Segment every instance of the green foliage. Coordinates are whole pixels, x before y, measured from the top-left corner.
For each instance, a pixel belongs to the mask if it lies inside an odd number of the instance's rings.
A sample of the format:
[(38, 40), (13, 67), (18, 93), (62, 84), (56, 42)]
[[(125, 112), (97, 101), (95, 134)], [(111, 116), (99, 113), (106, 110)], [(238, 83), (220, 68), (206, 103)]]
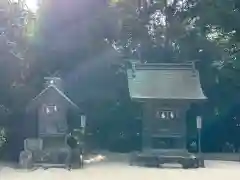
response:
[(2, 127), (0, 127), (0, 148), (5, 144), (7, 140), (6, 136), (6, 132), (4, 128)]

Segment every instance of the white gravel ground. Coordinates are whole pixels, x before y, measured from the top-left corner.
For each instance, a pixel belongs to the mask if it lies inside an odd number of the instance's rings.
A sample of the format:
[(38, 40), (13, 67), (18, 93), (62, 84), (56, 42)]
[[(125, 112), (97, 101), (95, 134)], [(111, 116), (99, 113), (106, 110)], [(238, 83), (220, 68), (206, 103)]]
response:
[(102, 162), (93, 162), (89, 164), (83, 169), (68, 171), (64, 169), (49, 169), (47, 170), (39, 169), (30, 172), (25, 170), (19, 170), (11, 168), (6, 167), (2, 167), (0, 173), (0, 180), (150, 180), (171, 180), (169, 179), (175, 180), (179, 179), (186, 180), (232, 180), (236, 180), (240, 179), (240, 163), (238, 162), (209, 161), (206, 161), (206, 168), (200, 169), (190, 169), (186, 170), (179, 168), (170, 166), (163, 168), (158, 169), (154, 168), (134, 167), (130, 166), (125, 162), (116, 162), (104, 161)]

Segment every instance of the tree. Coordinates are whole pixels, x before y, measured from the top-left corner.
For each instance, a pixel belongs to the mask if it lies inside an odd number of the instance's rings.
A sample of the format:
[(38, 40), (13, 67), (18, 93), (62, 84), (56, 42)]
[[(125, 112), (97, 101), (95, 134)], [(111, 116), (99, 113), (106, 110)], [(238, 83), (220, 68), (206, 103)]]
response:
[(27, 10), (24, 6), (24, 1), (18, 1), (18, 2), (7, 0), (1, 1), (0, 7), (1, 9), (1, 16), (0, 24), (1, 30), (0, 34), (1, 58), (0, 64), (1, 62), (1, 77), (0, 81), (2, 92), (1, 94), (2, 102), (0, 102), (10, 108), (14, 106), (12, 102), (16, 102), (16, 99), (21, 100), (19, 99), (23, 98), (27, 96), (21, 96), (20, 90), (27, 86), (25, 79), (28, 73), (29, 65), (28, 53), (29, 43), (29, 34), (26, 34), (28, 26), (34, 19), (34, 15)]
[(35, 20), (33, 14), (26, 8), (23, 0), (16, 1), (12, 0), (0, 0), (0, 56), (1, 54), (0, 63), (0, 83), (1, 87), (0, 94), (0, 99), (1, 111), (3, 107), (9, 110), (10, 113), (8, 113), (6, 118), (2, 118), (2, 114), (1, 116), (0, 125), (1, 123), (0, 139), (1, 143), (8, 141), (7, 146), (11, 147), (7, 151), (13, 151), (12, 158), (15, 153), (16, 159), (18, 155), (17, 149), (22, 147), (17, 144), (22, 142), (20, 139), (22, 134), (21, 129), (22, 122), (26, 105), (29, 100), (34, 92), (34, 88), (29, 85), (26, 77), (28, 76), (30, 67), (30, 62), (31, 58), (29, 57), (30, 35), (28, 30), (28, 25)]

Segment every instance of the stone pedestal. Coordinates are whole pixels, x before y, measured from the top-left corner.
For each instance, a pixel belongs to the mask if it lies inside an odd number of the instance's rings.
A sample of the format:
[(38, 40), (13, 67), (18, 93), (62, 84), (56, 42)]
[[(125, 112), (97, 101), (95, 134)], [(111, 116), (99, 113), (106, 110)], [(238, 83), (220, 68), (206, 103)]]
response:
[(19, 164), (21, 168), (26, 169), (31, 169), (33, 166), (33, 156), (31, 151), (24, 150), (26, 151), (21, 151), (19, 158)]

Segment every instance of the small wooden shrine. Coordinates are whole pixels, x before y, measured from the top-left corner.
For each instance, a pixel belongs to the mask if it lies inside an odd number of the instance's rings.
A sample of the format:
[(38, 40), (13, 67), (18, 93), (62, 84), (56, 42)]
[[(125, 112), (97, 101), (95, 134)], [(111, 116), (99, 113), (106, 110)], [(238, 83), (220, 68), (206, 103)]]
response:
[[(76, 104), (71, 101), (64, 93), (63, 83), (61, 79), (57, 77), (51, 77), (46, 79), (45, 89), (32, 100), (29, 104), (27, 108), (25, 126), (25, 133), (24, 152), (31, 152), (32, 159), (33, 163), (38, 164), (52, 164), (65, 165), (67, 156), (69, 150), (66, 141), (67, 134), (72, 131), (69, 126), (73, 118), (78, 118), (79, 122), (81, 121), (81, 112)], [(79, 125), (80, 128), (80, 122)]]
[(127, 73), (128, 75), (128, 85), (130, 96), (132, 100), (141, 104), (143, 114), (142, 131), (142, 152), (137, 156), (146, 157), (152, 157), (158, 165), (167, 162), (176, 161), (186, 167), (191, 165), (190, 161), (193, 156), (187, 152), (186, 145), (186, 113), (192, 103), (200, 102), (206, 99), (206, 98), (202, 90), (199, 78), (199, 74), (193, 63), (177, 64), (168, 63), (148, 64), (134, 63)]

